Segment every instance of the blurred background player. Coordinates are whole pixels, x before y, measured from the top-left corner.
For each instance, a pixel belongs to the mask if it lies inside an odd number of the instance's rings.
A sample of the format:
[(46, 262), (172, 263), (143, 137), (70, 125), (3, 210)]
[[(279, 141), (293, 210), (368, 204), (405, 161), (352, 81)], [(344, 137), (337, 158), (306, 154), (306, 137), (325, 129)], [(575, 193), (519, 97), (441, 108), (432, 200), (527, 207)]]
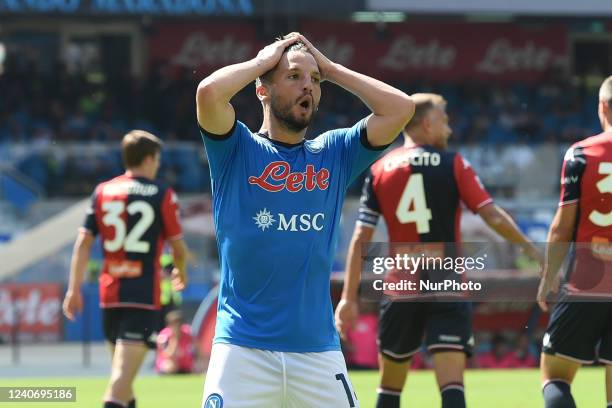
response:
[[(575, 243), (570, 253), (565, 285), (551, 314), (549, 324), (543, 339), (543, 352), (541, 358), (541, 371), (543, 392), (546, 408), (568, 408), (576, 406), (570, 390), (570, 386), (579, 367), (583, 364), (591, 364), (598, 361), (606, 365), (606, 394), (608, 407), (612, 407), (612, 302), (589, 301), (588, 296), (598, 286), (604, 284), (599, 294), (609, 298), (612, 293), (609, 279), (612, 269), (612, 80), (610, 75), (601, 85), (599, 92), (598, 114), (603, 132), (571, 145), (565, 155), (561, 177), (561, 194), (558, 209), (550, 227), (543, 274), (538, 293), (538, 300), (543, 310), (548, 310), (546, 300), (549, 292), (557, 290), (557, 274), (566, 257), (571, 241)], [(599, 344), (598, 355), (595, 349)]]
[(490, 350), (477, 356), (477, 368), (529, 368), (537, 366), (537, 360), (530, 350), (531, 346), (529, 337), (527, 333), (523, 332), (517, 338), (513, 347), (507, 341), (504, 335), (500, 333), (494, 334), (490, 342)]
[(378, 304), (374, 302), (367, 302), (360, 299), (359, 304), (359, 315), (353, 327), (349, 328), (344, 339), (341, 339), (342, 344), (342, 348), (346, 358), (347, 365), (349, 369), (378, 369), (378, 351), (376, 343), (376, 337), (378, 329)]
[[(459, 242), (461, 202), (482, 217), (487, 224), (508, 241), (518, 244), (535, 259), (539, 259), (538, 251), (522, 233), (508, 214), (494, 203), (468, 162), (457, 153), (445, 151), (451, 132), (448, 122), (445, 99), (441, 95), (424, 93), (412, 95), (416, 105), (414, 117), (404, 128), (405, 146), (394, 149), (373, 165), (364, 185), (359, 214), (347, 256), (345, 280), (341, 300), (336, 311), (336, 324), (343, 337), (358, 317), (357, 293), (361, 274), (361, 245), (371, 241), (380, 215), (384, 217), (388, 229), (390, 242), (417, 242), (446, 243)], [(419, 349), (424, 336), (429, 352), (434, 353), (433, 362), (444, 408), (465, 407), (463, 375), (467, 355), (471, 355), (473, 343), (471, 326), (472, 316), (471, 304), (467, 302), (394, 302), (385, 297), (381, 304), (378, 340), (381, 377), (376, 408), (400, 407), (400, 398), (412, 357)]]
[(172, 254), (166, 253), (160, 257), (161, 272), (160, 291), (160, 303), (161, 307), (159, 315), (159, 330), (161, 331), (167, 324), (166, 318), (167, 314), (175, 310), (180, 309), (182, 302), (182, 291), (177, 289), (173, 283), (174, 279), (173, 273), (175, 266)]
[[(381, 150), (391, 143), (412, 115), (414, 104), (408, 95), (384, 83), (332, 62), (300, 34), (292, 33), (262, 49), (253, 59), (218, 70), (203, 80), (197, 89), (197, 116), (211, 169), (214, 217), (222, 266), (216, 332), (204, 389), (204, 406), (248, 407), (277, 406), (298, 407), (327, 406), (336, 408), (360, 406), (350, 383), (334, 322), (330, 293), (330, 279), (342, 206), (347, 186), (380, 155)], [(305, 140), (306, 129), (317, 111), (321, 96), (321, 82), (328, 80), (342, 87), (362, 99), (372, 113), (349, 128), (331, 130), (311, 140)], [(236, 93), (254, 81), (263, 110), (263, 121), (259, 133), (254, 133), (238, 120), (230, 101)]]
[(183, 322), (182, 313), (175, 310), (166, 314), (166, 327), (161, 331), (157, 337), (157, 347), (155, 368), (158, 373), (163, 374), (184, 374), (193, 372), (195, 360), (193, 338), (191, 332), (191, 326)]
[(160, 268), (159, 259), (165, 241), (169, 242), (173, 252), (175, 266), (173, 273), (177, 290), (186, 284), (186, 260), (187, 247), (182, 237), (177, 196), (171, 188), (155, 180), (160, 163), (161, 141), (149, 132), (134, 130), (124, 136), (122, 143), (122, 158), (126, 170), (124, 174), (98, 185), (93, 193), (90, 207), (74, 246), (69, 283), (63, 306), (65, 316), (73, 321), (84, 305), (80, 290), (95, 237), (100, 234), (104, 253), (104, 264), (99, 279), (100, 305), (103, 309), (104, 334), (111, 346), (112, 364), (111, 377), (104, 396), (104, 408), (136, 407), (136, 403), (132, 385), (145, 356), (148, 348), (155, 348), (160, 300)]

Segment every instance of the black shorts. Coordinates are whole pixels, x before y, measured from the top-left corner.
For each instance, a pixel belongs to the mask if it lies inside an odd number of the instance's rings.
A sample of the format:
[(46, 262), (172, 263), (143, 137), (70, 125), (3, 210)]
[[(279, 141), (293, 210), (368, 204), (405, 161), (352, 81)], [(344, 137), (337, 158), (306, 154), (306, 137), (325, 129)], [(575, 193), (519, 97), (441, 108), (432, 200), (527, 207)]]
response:
[(461, 351), (471, 356), (474, 341), (472, 335), (472, 305), (468, 302), (392, 302), (387, 300), (382, 302), (379, 322), (378, 341), (379, 351), (391, 360), (400, 362), (409, 360), (420, 348), (424, 337), (427, 348), (430, 352), (445, 351)]
[(144, 344), (151, 349), (156, 349), (156, 342), (159, 311), (134, 308), (103, 308), (103, 329), (105, 337), (108, 341), (115, 345), (118, 340), (125, 343), (133, 343)]
[[(543, 353), (554, 355), (585, 364), (593, 363), (596, 359), (606, 364), (612, 364), (612, 302), (558, 302), (552, 311), (548, 327), (543, 340)], [(598, 358), (595, 350), (599, 344)]]

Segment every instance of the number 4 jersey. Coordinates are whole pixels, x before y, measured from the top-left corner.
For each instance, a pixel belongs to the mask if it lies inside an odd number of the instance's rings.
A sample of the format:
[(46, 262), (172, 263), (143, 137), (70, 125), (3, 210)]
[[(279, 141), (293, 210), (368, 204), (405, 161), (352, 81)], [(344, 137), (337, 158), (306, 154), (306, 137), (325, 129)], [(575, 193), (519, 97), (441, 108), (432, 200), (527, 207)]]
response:
[(446, 243), (460, 241), (461, 201), (474, 212), (492, 201), (468, 162), (456, 153), (443, 151), (430, 146), (413, 146), (394, 149), (374, 164), (371, 168), (371, 172), (364, 185), (358, 222), (363, 225), (376, 226), (379, 216), (383, 216), (387, 225), (390, 242), (435, 242)]
[(183, 238), (178, 216), (178, 205), (177, 196), (171, 188), (159, 182), (140, 177), (132, 177), (125, 174), (100, 184), (96, 187), (82, 230), (95, 235), (100, 234), (104, 253), (104, 261), (99, 280), (100, 301), (101, 307), (133, 307), (149, 309), (160, 309), (160, 266), (159, 259), (165, 241)]

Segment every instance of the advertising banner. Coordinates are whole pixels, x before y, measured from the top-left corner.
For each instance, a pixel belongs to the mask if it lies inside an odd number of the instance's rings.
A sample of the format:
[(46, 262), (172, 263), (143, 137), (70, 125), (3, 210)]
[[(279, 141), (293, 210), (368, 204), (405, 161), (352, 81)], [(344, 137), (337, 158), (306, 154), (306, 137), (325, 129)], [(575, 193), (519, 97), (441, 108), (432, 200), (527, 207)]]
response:
[(31, 284), (6, 284), (0, 285), (0, 335), (4, 341), (10, 341), (12, 335), (16, 334), (20, 341), (54, 341), (60, 338), (61, 304), (62, 292), (59, 284), (45, 283), (33, 283)]
[[(568, 31), (563, 25), (523, 26), (515, 24), (469, 23), (447, 23), (439, 22), (390, 24), (383, 28), (369, 23), (338, 22), (305, 20), (300, 25), (300, 31), (309, 37), (318, 48), (332, 60), (356, 70), (386, 80), (402, 80), (408, 82), (416, 80), (441, 81), (471, 80), (478, 81), (507, 81), (538, 82), (553, 70), (568, 63)], [(198, 77), (203, 77), (219, 67), (253, 58), (266, 43), (257, 34), (256, 26), (235, 23), (195, 25), (170, 23), (156, 26), (149, 46), (151, 62), (167, 62), (174, 66), (197, 71)]]
[(365, 73), (369, 73), (381, 78), (410, 81), (420, 79), (439, 81), (472, 80), (486, 81), (493, 80), (517, 80), (523, 82), (539, 81), (554, 67), (567, 64), (568, 56), (567, 33), (563, 25), (545, 25), (540, 28), (522, 26), (514, 24), (483, 24), (430, 22), (398, 24), (390, 24), (383, 28), (370, 24), (330, 23), (313, 21), (304, 23), (302, 29), (333, 60)]

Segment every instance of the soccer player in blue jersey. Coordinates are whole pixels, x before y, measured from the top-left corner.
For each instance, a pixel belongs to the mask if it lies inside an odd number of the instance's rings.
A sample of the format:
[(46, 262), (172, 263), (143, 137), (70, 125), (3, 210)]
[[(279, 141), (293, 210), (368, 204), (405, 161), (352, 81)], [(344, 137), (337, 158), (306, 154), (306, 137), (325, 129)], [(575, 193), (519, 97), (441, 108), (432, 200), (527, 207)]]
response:
[[(212, 181), (214, 218), (221, 261), (221, 277), (216, 332), (204, 389), (204, 407), (335, 407), (359, 407), (358, 401), (349, 380), (334, 324), (329, 282), (344, 196), (348, 185), (379, 156), (382, 150), (394, 140), (413, 115), (414, 105), (410, 97), (389, 85), (330, 61), (301, 34), (293, 33), (261, 49), (254, 59), (222, 68), (203, 80), (197, 89), (197, 116), (209, 160)], [(304, 140), (307, 127), (318, 108), (321, 95), (320, 83), (326, 80), (335, 83), (361, 98), (373, 113), (350, 128), (327, 131), (312, 140)], [(256, 81), (256, 94), (263, 107), (263, 125), (255, 134), (237, 119), (229, 100), (252, 81)]]

